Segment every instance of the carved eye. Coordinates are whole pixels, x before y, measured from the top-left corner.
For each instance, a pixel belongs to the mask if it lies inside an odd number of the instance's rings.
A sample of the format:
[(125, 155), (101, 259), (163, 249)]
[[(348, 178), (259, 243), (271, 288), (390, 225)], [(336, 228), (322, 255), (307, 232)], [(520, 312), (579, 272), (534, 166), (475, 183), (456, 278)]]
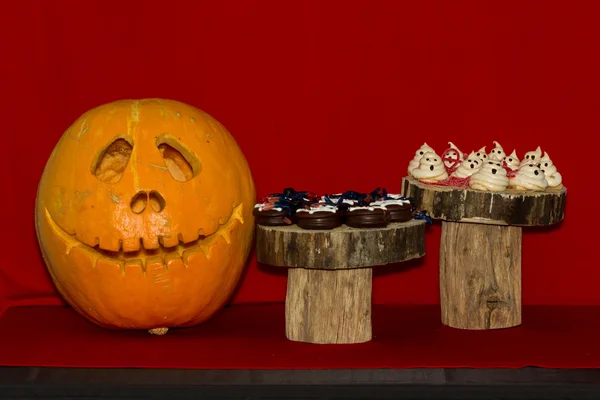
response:
[(474, 163), (478, 164), (478, 160), (473, 160)]
[(424, 154), (423, 151), (420, 151), (419, 154), (422, 155)]
[(492, 150), (492, 153), (495, 153), (495, 150)]
[(426, 158), (426, 161), (430, 161), (430, 159), (428, 158)]
[(535, 158), (534, 154), (533, 156), (532, 154), (531, 159), (534, 160)]
[(494, 165), (494, 163), (490, 162), (487, 163), (490, 165)]
[(157, 146), (170, 173), (175, 180), (182, 182), (188, 181), (198, 174), (201, 170), (201, 164), (197, 157), (189, 150), (173, 137), (169, 135), (165, 135), (157, 138)]
[(102, 150), (95, 160), (92, 165), (92, 173), (101, 181), (107, 183), (116, 183), (120, 181), (129, 161), (133, 148), (132, 144), (127, 140), (123, 138), (120, 138), (115, 140)]
[(529, 159), (530, 157), (530, 155), (526, 155), (526, 158)]
[(548, 167), (548, 163), (545, 163), (544, 166), (547, 167)]
[(529, 167), (533, 168), (535, 166), (533, 164), (529, 164)]
[(514, 160), (511, 158), (508, 159), (510, 163), (511, 162)]
[(436, 162), (439, 160), (435, 159), (432, 161)]

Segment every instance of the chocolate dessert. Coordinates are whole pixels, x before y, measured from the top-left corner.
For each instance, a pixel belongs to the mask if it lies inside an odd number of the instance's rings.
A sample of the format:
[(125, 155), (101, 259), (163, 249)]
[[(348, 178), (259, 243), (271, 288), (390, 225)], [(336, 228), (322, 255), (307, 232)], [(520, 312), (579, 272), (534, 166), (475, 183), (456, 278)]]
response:
[(413, 216), (413, 208), (409, 200), (401, 199), (392, 199), (377, 201), (370, 204), (376, 206), (381, 206), (386, 208), (390, 214), (390, 222), (405, 222), (410, 220)]
[(296, 219), (296, 223), (300, 228), (310, 230), (328, 230), (336, 228), (342, 224), (342, 213), (335, 206), (323, 205), (319, 205), (315, 207), (298, 209), (295, 214)]
[(384, 227), (388, 225), (390, 221), (390, 214), (388, 210), (382, 206), (362, 206), (360, 207), (350, 207), (344, 214), (345, 220), (345, 224), (354, 228), (371, 228)]
[(255, 217), (256, 224), (266, 226), (279, 226), (288, 225), (292, 223), (288, 216), (288, 210), (280, 208), (272, 208), (264, 210), (261, 206), (261, 204), (257, 204), (252, 212)]

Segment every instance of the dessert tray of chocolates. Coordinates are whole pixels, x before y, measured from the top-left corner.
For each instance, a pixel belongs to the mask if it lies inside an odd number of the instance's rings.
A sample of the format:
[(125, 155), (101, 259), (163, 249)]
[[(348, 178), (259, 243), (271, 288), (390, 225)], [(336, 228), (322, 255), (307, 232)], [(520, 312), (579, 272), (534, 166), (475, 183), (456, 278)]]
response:
[(401, 223), (416, 219), (427, 219), (426, 212), (417, 212), (410, 200), (398, 194), (388, 194), (385, 188), (378, 188), (368, 194), (354, 191), (347, 191), (342, 193), (319, 195), (313, 192), (303, 191), (299, 192), (291, 188), (285, 188), (282, 193), (273, 193), (263, 198), (255, 205), (253, 213), (257, 224), (265, 226), (277, 226), (296, 225), (300, 228), (308, 230), (330, 230), (345, 225), (351, 228), (381, 228), (393, 223)]

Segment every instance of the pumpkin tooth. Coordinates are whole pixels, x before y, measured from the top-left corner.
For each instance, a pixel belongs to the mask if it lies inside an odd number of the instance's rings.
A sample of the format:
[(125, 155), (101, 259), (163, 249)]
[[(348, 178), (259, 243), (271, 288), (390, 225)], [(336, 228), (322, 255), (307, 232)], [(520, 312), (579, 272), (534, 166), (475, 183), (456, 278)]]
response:
[(122, 240), (122, 250), (125, 252), (132, 252), (139, 251), (141, 242), (140, 239), (136, 238), (127, 238)]
[(111, 258), (99, 256), (95, 261), (95, 267), (105, 268), (118, 267), (122, 275), (126, 274), (125, 273), (125, 260), (122, 260)]
[(103, 239), (96, 238), (94, 247), (98, 247), (102, 250), (117, 252), (119, 251), (122, 245), (120, 240), (116, 238), (104, 237), (101, 238)]
[(160, 247), (159, 242), (157, 238), (142, 238), (141, 241), (142, 244), (142, 248), (148, 250), (152, 250), (159, 249)]
[(80, 242), (90, 247), (95, 247), (99, 245), (99, 238), (95, 237), (88, 233), (84, 232), (76, 232), (75, 234), (75, 238)]
[[(175, 252), (167, 254), (164, 257), (164, 265), (167, 270), (170, 264), (179, 259), (181, 259), (183, 263), (183, 259), (182, 255), (179, 254), (179, 252)], [(187, 265), (183, 264), (187, 267)]]
[(126, 272), (132, 268), (139, 268), (143, 274), (145, 276), (146, 272), (145, 266), (141, 258), (137, 258), (135, 259), (130, 259), (125, 261), (125, 268)]
[(180, 238), (180, 241), (184, 244), (190, 243), (195, 241), (198, 240), (198, 233), (194, 231), (184, 231), (179, 234)]
[(192, 260), (189, 260), (194, 258), (199, 257), (203, 254), (204, 254), (204, 256), (208, 258), (201, 244), (190, 249), (183, 251), (182, 256), (183, 263), (186, 269), (192, 262)]

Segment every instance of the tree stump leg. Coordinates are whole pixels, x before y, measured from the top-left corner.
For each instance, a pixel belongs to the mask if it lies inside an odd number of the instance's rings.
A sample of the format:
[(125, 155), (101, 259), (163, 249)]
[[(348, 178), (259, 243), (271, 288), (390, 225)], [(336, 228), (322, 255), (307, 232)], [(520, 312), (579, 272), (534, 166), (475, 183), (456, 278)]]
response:
[(440, 254), (440, 292), (442, 323), (453, 328), (478, 330), (507, 328), (521, 325), (521, 262), (522, 228), (514, 226), (492, 225), (450, 222), (443, 221)]
[(286, 300), (286, 335), (288, 340), (319, 344), (344, 344), (369, 342), (372, 337), (371, 320), (372, 268), (326, 270), (318, 269), (290, 268), (288, 274), (288, 284)]

